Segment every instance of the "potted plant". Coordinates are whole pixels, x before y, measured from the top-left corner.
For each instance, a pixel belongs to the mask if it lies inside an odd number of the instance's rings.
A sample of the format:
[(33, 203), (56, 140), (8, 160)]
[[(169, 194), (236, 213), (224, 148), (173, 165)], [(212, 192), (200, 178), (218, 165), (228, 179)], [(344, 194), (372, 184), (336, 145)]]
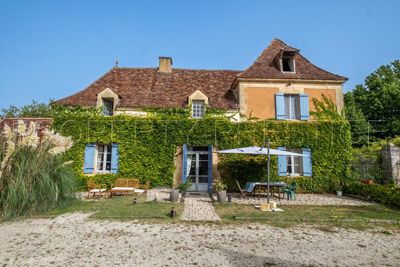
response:
[(170, 201), (173, 202), (177, 202), (179, 198), (179, 193), (183, 194), (182, 195), (182, 199), (185, 195), (186, 191), (191, 185), (190, 180), (188, 180), (184, 183), (182, 183), (178, 186), (172, 189), (171, 188), (170, 197)]
[(342, 197), (343, 195), (343, 187), (340, 182), (336, 187), (336, 193), (338, 197)]
[(217, 192), (217, 196), (218, 202), (223, 203), (225, 202), (226, 198), (226, 189), (227, 187), (220, 179), (216, 181), (213, 184), (214, 191)]

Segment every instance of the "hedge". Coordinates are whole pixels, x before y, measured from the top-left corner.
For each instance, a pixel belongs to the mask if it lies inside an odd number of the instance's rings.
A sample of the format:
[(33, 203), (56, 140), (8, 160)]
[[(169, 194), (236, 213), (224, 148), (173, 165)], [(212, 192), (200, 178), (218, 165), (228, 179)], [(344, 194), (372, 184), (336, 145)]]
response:
[[(122, 115), (106, 117), (85, 113), (60, 113), (54, 116), (53, 128), (64, 136), (72, 136), (75, 145), (66, 153), (66, 160), (74, 160), (73, 167), (79, 176), (83, 188), (87, 178), (82, 172), (85, 144), (93, 142), (106, 143), (115, 142), (119, 144), (119, 171), (117, 175), (97, 175), (93, 177), (109, 184), (116, 177), (136, 177), (143, 181), (150, 180), (153, 186), (163, 185), (171, 186), (173, 182), (174, 167), (174, 158), (180, 146), (185, 143), (191, 145), (205, 145), (212, 144), (218, 149), (223, 149), (256, 145), (261, 146), (269, 139), (273, 148), (280, 146), (299, 148), (312, 148), (313, 176), (292, 178), (299, 182), (301, 190), (308, 192), (319, 192), (332, 191), (338, 182), (346, 177), (349, 162), (351, 158), (351, 141), (349, 124), (345, 122), (321, 121), (308, 122), (300, 121), (282, 121), (272, 120), (232, 123), (225, 118), (211, 116), (201, 119), (193, 119), (177, 116), (172, 119), (155, 116), (144, 118)], [(221, 155), (219, 165), (222, 177), (231, 185), (234, 178), (265, 179), (266, 158), (261, 156), (256, 157), (233, 155)], [(277, 174), (277, 160), (273, 156), (271, 164), (271, 180), (283, 180)]]
[(353, 182), (345, 185), (344, 189), (344, 193), (346, 194), (360, 196), (366, 199), (389, 205), (400, 209), (400, 188), (397, 188), (392, 185), (369, 184), (365, 184), (358, 182)]

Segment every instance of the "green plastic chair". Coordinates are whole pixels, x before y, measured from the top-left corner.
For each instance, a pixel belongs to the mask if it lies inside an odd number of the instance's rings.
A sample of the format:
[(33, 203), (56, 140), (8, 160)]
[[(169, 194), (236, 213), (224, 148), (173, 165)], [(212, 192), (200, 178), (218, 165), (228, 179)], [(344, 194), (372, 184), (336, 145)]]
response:
[(284, 191), (287, 195), (287, 199), (290, 200), (295, 200), (296, 198), (296, 192), (297, 184), (294, 180), (290, 185), (285, 188)]

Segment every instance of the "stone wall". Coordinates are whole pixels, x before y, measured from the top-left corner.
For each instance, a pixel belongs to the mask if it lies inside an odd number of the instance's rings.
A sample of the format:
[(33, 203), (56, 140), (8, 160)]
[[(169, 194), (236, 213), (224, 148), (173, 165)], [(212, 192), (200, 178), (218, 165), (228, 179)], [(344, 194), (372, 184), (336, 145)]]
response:
[(400, 147), (398, 147), (393, 144), (389, 143), (389, 144), (383, 147), (381, 152), (382, 154), (382, 163), (385, 176), (389, 180), (393, 181), (396, 186), (400, 187)]

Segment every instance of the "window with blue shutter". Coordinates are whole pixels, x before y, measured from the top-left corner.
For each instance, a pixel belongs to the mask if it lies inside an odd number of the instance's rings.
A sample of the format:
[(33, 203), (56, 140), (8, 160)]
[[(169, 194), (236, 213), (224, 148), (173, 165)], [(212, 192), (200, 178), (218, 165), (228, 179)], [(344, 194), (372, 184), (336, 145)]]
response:
[(300, 94), (300, 119), (303, 120), (308, 120), (309, 118), (309, 99), (308, 95), (304, 94)]
[(115, 174), (118, 173), (118, 160), (119, 158), (118, 145), (117, 143), (113, 143), (112, 145), (111, 152), (111, 173)]
[(285, 110), (285, 101), (284, 94), (282, 93), (278, 93), (275, 95), (275, 99), (276, 115), (276, 119), (279, 120), (284, 120), (286, 119)]
[(182, 149), (182, 179), (182, 183), (186, 183), (187, 175), (187, 145), (185, 144), (183, 144)]
[(212, 150), (213, 152), (213, 147), (214, 146), (210, 145), (208, 147), (208, 192), (212, 192), (212, 185), (213, 179), (212, 172), (213, 168), (212, 167), (213, 155)]
[(85, 146), (84, 162), (84, 173), (86, 174), (90, 174), (94, 172), (94, 168), (95, 150), (95, 144), (94, 143), (90, 143)]
[[(287, 161), (286, 156), (280, 155), (278, 155), (278, 175), (281, 176), (287, 176)], [(287, 149), (284, 147), (278, 147), (278, 150), (284, 151)]]
[(302, 150), (302, 154), (307, 156), (303, 156), (303, 176), (312, 176), (312, 162), (311, 153), (311, 149), (305, 148), (303, 149)]

